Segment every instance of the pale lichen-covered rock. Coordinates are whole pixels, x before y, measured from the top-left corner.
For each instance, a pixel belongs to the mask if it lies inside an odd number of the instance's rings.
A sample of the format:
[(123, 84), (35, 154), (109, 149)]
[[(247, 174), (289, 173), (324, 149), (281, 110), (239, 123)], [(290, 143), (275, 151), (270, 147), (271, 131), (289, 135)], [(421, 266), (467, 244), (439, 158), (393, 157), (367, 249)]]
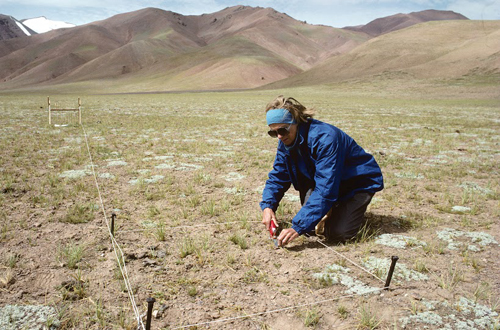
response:
[(410, 246), (425, 246), (428, 244), (424, 242), (412, 237), (402, 235), (392, 234), (382, 234), (376, 238), (375, 243), (378, 244), (387, 246), (400, 249), (404, 249)]
[(326, 267), (323, 273), (317, 273), (313, 274), (313, 277), (331, 284), (339, 284), (343, 285), (347, 287), (345, 293), (350, 294), (365, 294), (373, 292), (377, 292), (380, 290), (377, 288), (371, 287), (365, 284), (360, 281), (355, 279), (348, 275), (351, 269), (334, 264)]
[[(418, 281), (427, 280), (428, 276), (424, 274), (415, 271), (407, 268), (405, 264), (400, 261), (396, 265), (393, 276), (397, 279), (405, 281)], [(386, 277), (388, 273), (391, 263), (390, 259), (382, 259), (374, 257), (369, 257), (363, 262), (363, 266), (367, 268), (373, 272), (378, 272), (382, 277)]]
[(448, 329), (465, 330), (488, 329), (496, 329), (498, 313), (487, 307), (463, 297), (460, 297), (458, 301), (453, 304), (449, 304), (445, 301), (441, 302), (434, 301), (430, 302), (421, 302), (428, 310), (406, 317), (400, 319), (403, 328), (408, 329)]
[[(456, 240), (460, 238), (470, 239), (472, 243), (478, 244), (483, 247), (494, 244), (498, 245), (498, 243), (493, 236), (487, 233), (481, 232), (465, 232), (449, 228), (446, 228), (441, 231), (438, 231), (437, 234), (438, 238), (447, 242), (448, 242), (448, 249), (453, 250), (458, 250), (463, 243)], [(475, 245), (468, 245), (468, 250), (475, 252), (480, 251)]]
[(7, 305), (0, 308), (0, 329), (5, 330), (25, 329), (36, 330), (43, 330), (47, 329), (52, 330), (58, 329), (60, 324), (57, 311), (53, 307), (47, 306), (41, 306), (27, 305), (23, 306), (13, 305)]

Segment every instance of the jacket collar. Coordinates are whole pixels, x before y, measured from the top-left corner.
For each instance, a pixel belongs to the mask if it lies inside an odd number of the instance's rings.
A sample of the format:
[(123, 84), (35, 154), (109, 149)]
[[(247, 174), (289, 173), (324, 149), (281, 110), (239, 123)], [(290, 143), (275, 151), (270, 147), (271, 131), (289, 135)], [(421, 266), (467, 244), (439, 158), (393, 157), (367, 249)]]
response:
[(305, 141), (310, 124), (311, 121), (309, 121), (305, 123), (299, 123), (298, 126), (297, 131), (297, 135), (293, 144), (291, 147), (286, 146), (284, 143), (280, 141), (280, 144), (282, 144), (284, 148), (285, 153), (290, 154), (291, 151), (299, 147), (299, 145), (303, 145)]

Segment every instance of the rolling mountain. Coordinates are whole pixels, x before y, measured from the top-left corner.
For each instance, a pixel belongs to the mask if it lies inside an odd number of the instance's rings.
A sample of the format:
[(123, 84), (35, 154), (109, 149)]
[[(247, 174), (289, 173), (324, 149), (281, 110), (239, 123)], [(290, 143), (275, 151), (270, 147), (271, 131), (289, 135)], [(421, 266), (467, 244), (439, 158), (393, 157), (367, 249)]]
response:
[(320, 84), (325, 84), (352, 79), (359, 79), (365, 77), (384, 75), (388, 77), (409, 76), (422, 79), (431, 78), (458, 78), (468, 75), (500, 75), (500, 21), (451, 21), (429, 22), (420, 24), (374, 38), (345, 54), (331, 58), (310, 70), (274, 84), (274, 88)]
[(360, 32), (363, 32), (373, 37), (406, 28), (416, 24), (431, 21), (454, 20), (467, 20), (468, 18), (460, 14), (450, 11), (427, 10), (419, 12), (414, 12), (407, 14), (402, 14), (402, 13), (386, 17), (376, 19), (365, 25), (354, 27), (344, 27), (347, 29)]
[[(479, 40), (486, 42), (488, 38), (497, 38), (496, 21), (487, 24), (488, 28), (482, 28), (478, 22), (465, 20), (459, 14), (431, 11), (408, 14), (414, 18), (403, 24), (392, 24), (393, 17), (386, 18), (386, 23), (371, 21), (372, 27), (340, 29), (326, 26), (309, 25), (269, 8), (235, 6), (215, 13), (196, 16), (188, 16), (153, 8), (117, 15), (108, 19), (68, 29), (55, 30), (27, 37), (0, 41), (0, 89), (8, 89), (70, 85), (81, 88), (128, 92), (132, 91), (205, 90), (253, 88), (276, 82), (280, 85), (321, 83), (377, 74), (389, 70), (421, 73), (419, 69), (426, 69), (426, 63), (434, 63), (441, 71), (428, 71), (432, 74), (443, 71), (445, 67), (458, 63), (460, 68), (448, 72), (458, 75), (477, 70), (497, 70), (497, 47), (474, 49), (473, 44)], [(434, 21), (391, 32), (387, 31), (426, 20)], [(474, 61), (470, 61), (465, 49), (474, 55)], [(374, 25), (387, 27), (374, 32)], [(463, 53), (458, 45), (466, 46)], [(373, 34), (385, 33), (374, 38)], [(438, 21), (450, 18), (454, 21)]]
[(13, 88), (42, 83), (52, 84), (94, 80), (117, 80), (133, 89), (146, 89), (159, 85), (166, 89), (196, 89), (245, 88), (254, 87), (288, 77), (308, 69), (332, 55), (348, 51), (366, 40), (366, 34), (323, 26), (308, 25), (270, 8), (257, 8), (237, 6), (216, 13), (197, 16), (186, 16), (158, 9), (150, 8), (115, 16), (105, 20), (69, 29), (51, 31), (31, 37), (4, 41), (0, 48), (0, 78), (4, 81), (3, 86)]

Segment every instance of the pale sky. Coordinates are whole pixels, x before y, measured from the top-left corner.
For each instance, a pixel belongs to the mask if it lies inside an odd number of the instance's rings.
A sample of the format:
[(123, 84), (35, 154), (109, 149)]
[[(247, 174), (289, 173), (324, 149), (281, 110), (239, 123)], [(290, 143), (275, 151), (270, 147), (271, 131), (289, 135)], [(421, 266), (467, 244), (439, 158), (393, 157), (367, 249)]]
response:
[(307, 0), (253, 0), (249, 1), (217, 0), (186, 0), (180, 1), (140, 0), (0, 0), (0, 14), (9, 15), (19, 20), (43, 16), (51, 20), (62, 21), (79, 25), (105, 19), (117, 14), (133, 11), (148, 7), (152, 7), (175, 12), (184, 15), (200, 15), (204, 13), (213, 13), (228, 7), (238, 5), (245, 5), (255, 7), (271, 7), (276, 10), (287, 14), (295, 19), (312, 24), (321, 24), (336, 27), (342, 27), (366, 24), (374, 19), (399, 13), (407, 13), (429, 9), (454, 11), (474, 20), (500, 20), (500, 0)]

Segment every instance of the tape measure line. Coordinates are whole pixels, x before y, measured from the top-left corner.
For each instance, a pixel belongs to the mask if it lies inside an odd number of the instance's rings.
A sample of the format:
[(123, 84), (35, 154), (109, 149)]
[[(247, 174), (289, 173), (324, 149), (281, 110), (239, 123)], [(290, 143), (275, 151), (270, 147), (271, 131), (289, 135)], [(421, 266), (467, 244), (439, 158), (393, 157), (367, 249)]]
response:
[(243, 315), (211, 321), (198, 323), (194, 324), (185, 325), (171, 328), (171, 330), (177, 329), (181, 329), (193, 327), (213, 324), (218, 323), (228, 322), (238, 320), (249, 318), (280, 312), (291, 310), (299, 308), (311, 306), (320, 304), (358, 296), (360, 296), (384, 290), (384, 288), (375, 288), (375, 289), (362, 293), (347, 295), (334, 298), (326, 299), (313, 302), (296, 305), (277, 309), (261, 312)]
[(81, 125), (83, 131), (88, 153), (90, 160), (92, 172), (96, 186), (99, 198), (105, 221), (112, 244), (115, 256), (122, 275), (129, 299), (130, 299), (133, 310), (138, 323), (138, 329), (145, 329), (139, 310), (137, 306), (131, 284), (130, 284), (128, 271), (125, 264), (125, 260), (123, 252), (117, 241), (115, 239), (112, 233), (107, 216), (105, 209), (96, 174), (94, 169), (94, 165), (92, 156), (88, 142), (87, 134), (83, 125)]

